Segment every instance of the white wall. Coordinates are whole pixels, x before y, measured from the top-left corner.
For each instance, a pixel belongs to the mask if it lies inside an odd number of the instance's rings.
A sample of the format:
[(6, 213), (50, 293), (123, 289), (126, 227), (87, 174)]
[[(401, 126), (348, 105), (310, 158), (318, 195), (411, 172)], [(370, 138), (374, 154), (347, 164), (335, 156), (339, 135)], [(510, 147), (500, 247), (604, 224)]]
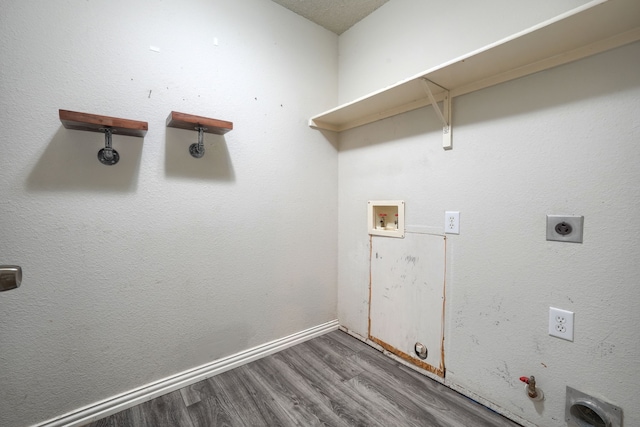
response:
[[(431, 106), (342, 133), (340, 139), (339, 168), (339, 255), (338, 316), (342, 325), (366, 337), (369, 270), (369, 252), (366, 228), (366, 201), (373, 199), (405, 199), (407, 224), (443, 228), (444, 210), (461, 211), (461, 235), (447, 238), (447, 298), (445, 328), (445, 361), (448, 383), (533, 424), (552, 427), (564, 426), (565, 389), (567, 385), (604, 398), (623, 408), (626, 426), (640, 425), (635, 373), (640, 371), (640, 339), (638, 303), (640, 299), (639, 245), (640, 179), (639, 161), (640, 119), (637, 113), (640, 106), (640, 43), (636, 43), (568, 65), (453, 99), (453, 151), (441, 149), (441, 128)], [(580, 245), (545, 241), (545, 214), (576, 214), (585, 216), (585, 241)], [(549, 305), (576, 312), (574, 343), (547, 336)], [(548, 398), (537, 407), (525, 397), (519, 376), (534, 375)], [(365, 87), (367, 82), (344, 80), (341, 86)], [(381, 81), (384, 77), (373, 72), (371, 81)], [(377, 68), (363, 59), (359, 67)], [(365, 49), (359, 58), (375, 55)], [(353, 29), (369, 28), (364, 21)], [(397, 51), (409, 55), (411, 46)], [(366, 32), (358, 38), (377, 36)], [(341, 50), (341, 62), (349, 63)]]
[(339, 102), (344, 103), (419, 73), (516, 33), (588, 2), (588, 0), (546, 0), (526, 1), (500, 0), (482, 1), (454, 0), (442, 1), (394, 0), (387, 3), (344, 33), (339, 38), (340, 53), (339, 70)]
[[(20, 264), (25, 271), (21, 288), (0, 294), (0, 426), (9, 427), (30, 425), (234, 353), (336, 319), (337, 155), (335, 146), (305, 124), (308, 117), (337, 104), (337, 36), (266, 0), (20, 1), (1, 0), (0, 5), (0, 141), (3, 149), (0, 158), (0, 264)], [(102, 166), (95, 157), (105, 140), (101, 134), (63, 129), (58, 118), (58, 108), (150, 122), (145, 139), (117, 136), (112, 139), (122, 159), (115, 167)], [(206, 156), (196, 161), (188, 153), (188, 146), (197, 140), (197, 133), (165, 128), (165, 119), (172, 110), (233, 121), (235, 129), (225, 136), (205, 135)]]

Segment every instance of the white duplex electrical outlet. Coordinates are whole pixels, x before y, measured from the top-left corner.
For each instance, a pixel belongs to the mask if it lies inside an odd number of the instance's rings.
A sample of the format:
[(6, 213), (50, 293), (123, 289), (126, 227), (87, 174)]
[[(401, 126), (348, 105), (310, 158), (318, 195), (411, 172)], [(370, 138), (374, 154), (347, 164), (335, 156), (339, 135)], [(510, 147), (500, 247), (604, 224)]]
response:
[(460, 234), (459, 227), (460, 214), (459, 211), (445, 211), (445, 234)]
[(574, 313), (566, 310), (550, 307), (549, 310), (549, 335), (570, 341), (573, 341), (574, 331)]

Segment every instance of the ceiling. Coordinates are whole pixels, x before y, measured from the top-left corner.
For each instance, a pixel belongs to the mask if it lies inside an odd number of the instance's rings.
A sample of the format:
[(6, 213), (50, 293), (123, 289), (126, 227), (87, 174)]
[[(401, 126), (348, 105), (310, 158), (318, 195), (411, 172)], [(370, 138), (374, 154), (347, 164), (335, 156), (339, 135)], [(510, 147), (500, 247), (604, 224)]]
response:
[(364, 18), (389, 0), (271, 0), (276, 3), (339, 35)]

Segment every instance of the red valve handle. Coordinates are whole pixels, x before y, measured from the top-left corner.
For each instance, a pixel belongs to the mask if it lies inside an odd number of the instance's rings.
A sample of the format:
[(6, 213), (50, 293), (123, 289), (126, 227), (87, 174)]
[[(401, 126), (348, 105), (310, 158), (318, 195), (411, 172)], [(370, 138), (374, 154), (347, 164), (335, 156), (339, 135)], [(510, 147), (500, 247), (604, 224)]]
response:
[(529, 378), (525, 376), (521, 376), (523, 377), (520, 377), (520, 381), (525, 382), (523, 383), (529, 384)]

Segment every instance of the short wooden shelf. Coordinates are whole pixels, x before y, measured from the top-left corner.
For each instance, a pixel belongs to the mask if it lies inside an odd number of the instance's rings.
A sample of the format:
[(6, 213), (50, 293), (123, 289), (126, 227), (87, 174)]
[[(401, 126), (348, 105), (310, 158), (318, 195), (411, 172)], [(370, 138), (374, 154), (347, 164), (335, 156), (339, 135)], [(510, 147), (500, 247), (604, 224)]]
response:
[(221, 135), (225, 134), (233, 129), (233, 123), (226, 121), (189, 114), (172, 111), (167, 118), (166, 122), (166, 126), (169, 127), (191, 130), (196, 130), (201, 127), (204, 128), (203, 132)]
[(60, 120), (65, 128), (70, 129), (87, 131), (104, 133), (104, 128), (110, 128), (114, 134), (139, 137), (144, 137), (148, 129), (148, 122), (137, 121), (100, 115), (91, 114), (60, 109), (59, 114)]
[(442, 101), (447, 95), (452, 98), (557, 66), (640, 40), (640, 0), (593, 0), (580, 7), (514, 35), (441, 65), (425, 71), (402, 81), (315, 116), (308, 121), (311, 127), (339, 132), (432, 104), (424, 89), (424, 78), (441, 87), (433, 86), (433, 97), (436, 102)]

